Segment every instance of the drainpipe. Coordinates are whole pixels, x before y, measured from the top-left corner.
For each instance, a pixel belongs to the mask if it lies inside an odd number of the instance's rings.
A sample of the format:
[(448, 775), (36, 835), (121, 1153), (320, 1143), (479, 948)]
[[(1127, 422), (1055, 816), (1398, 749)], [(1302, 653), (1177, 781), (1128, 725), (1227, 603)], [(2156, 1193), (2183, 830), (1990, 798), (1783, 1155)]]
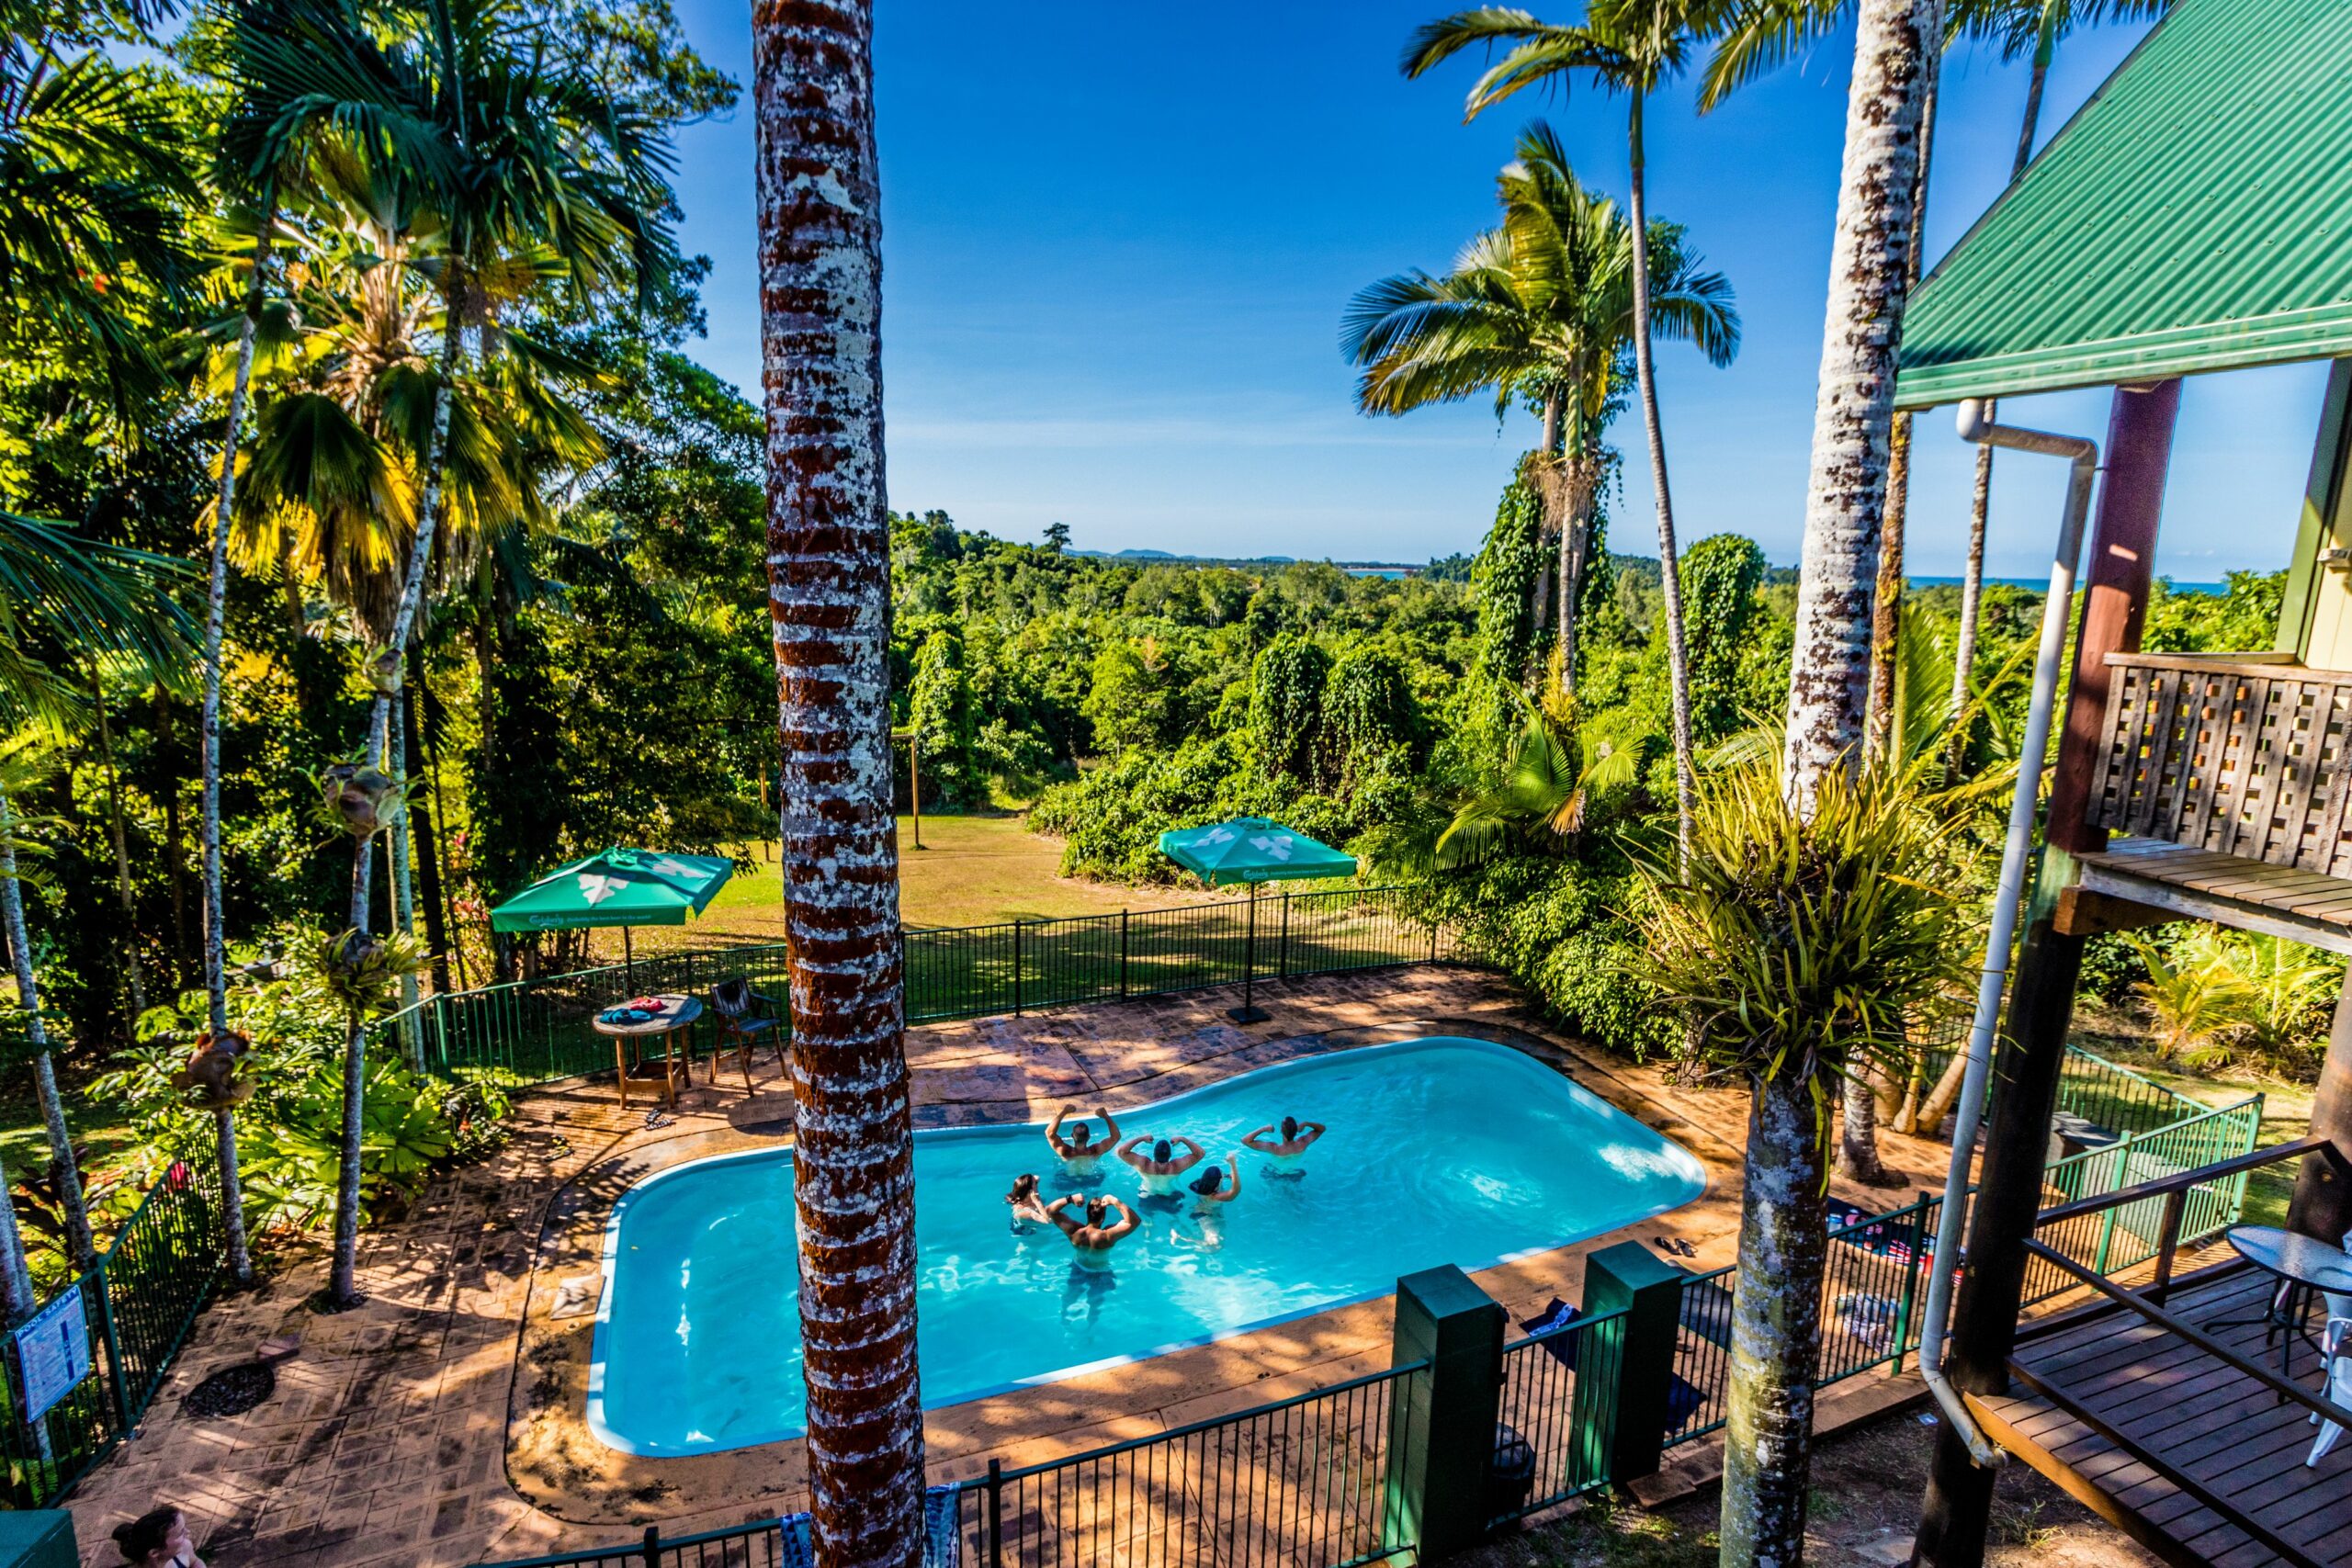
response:
[(1952, 1256), (1965, 1229), (1971, 1164), (1985, 1095), (1998, 1017), (2018, 919), (2075, 580), (2098, 465), (2098, 446), (2094, 441), (1994, 423), (1981, 400), (1968, 400), (1959, 405), (1958, 430), (1962, 438), (1975, 444), (2068, 458), (2071, 471), (2040, 633), (2030, 705), (1968, 1048), (1964, 1079), (1957, 1107), (1940, 1219), (1932, 1258), (1919, 1355), (1922, 1376), (1977, 1465), (1995, 1468), (2007, 1458), (1983, 1433), (1943, 1372), (1944, 1330), (1951, 1305)]

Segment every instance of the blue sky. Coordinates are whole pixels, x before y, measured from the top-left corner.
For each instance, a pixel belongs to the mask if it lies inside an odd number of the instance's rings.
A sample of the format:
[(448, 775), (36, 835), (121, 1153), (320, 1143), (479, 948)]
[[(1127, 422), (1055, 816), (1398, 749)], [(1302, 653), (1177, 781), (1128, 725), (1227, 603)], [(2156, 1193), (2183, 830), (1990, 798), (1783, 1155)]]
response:
[[(1593, 95), (1514, 101), (1464, 127), (1459, 108), (1473, 64), (1409, 84), (1395, 69), (1400, 45), (1437, 0), (1315, 0), (1118, 7), (1051, 3), (1010, 12), (961, 0), (878, 0), (876, 69), (885, 218), (885, 380), (891, 502), (1023, 540), (1065, 520), (1079, 547), (1411, 560), (1476, 547), (1532, 423), (1517, 414), (1499, 430), (1487, 401), (1373, 421), (1353, 413), (1336, 331), (1345, 300), (1367, 281), (1413, 265), (1436, 269), (1493, 215), (1492, 181), (1523, 120), (1542, 114), (1560, 129), (1586, 181), (1623, 196), (1623, 105)], [(1741, 531), (1784, 564), (1797, 557), (1850, 41), (1844, 38), (1702, 119), (1679, 89), (1650, 114), (1650, 198), (1736, 287), (1747, 341), (1735, 367), (1715, 371), (1685, 347), (1661, 347), (1658, 382), (1680, 537)], [(2325, 372), (2301, 367), (2192, 381), (2185, 398), (2159, 570), (2186, 581), (2285, 562)], [(682, 135), (684, 244), (711, 257), (708, 339), (693, 352), (755, 396), (758, 372), (749, 107)], [(1951, 244), (2004, 184), (2023, 102), (2024, 70), (1965, 51), (1948, 62), (1928, 233), (1931, 258)], [(1922, 420), (1913, 493), (1912, 570), (1949, 575), (1962, 562), (1970, 453), (1951, 433), (1948, 411)], [(2062, 476), (2058, 466), (2005, 456), (1997, 473), (1989, 555), (1995, 575), (2045, 574)], [(2138, 29), (2115, 28), (2072, 39), (2053, 72), (2043, 124), (2045, 141), (2130, 48)], [(680, 12), (694, 45), (749, 85), (749, 23), (741, 0), (684, 0)], [(2106, 393), (2011, 400), (2004, 418), (2101, 434)], [(1612, 508), (1617, 548), (1656, 553), (1649, 489), (1635, 461)], [(1638, 456), (1639, 426), (1628, 419), (1614, 438)]]

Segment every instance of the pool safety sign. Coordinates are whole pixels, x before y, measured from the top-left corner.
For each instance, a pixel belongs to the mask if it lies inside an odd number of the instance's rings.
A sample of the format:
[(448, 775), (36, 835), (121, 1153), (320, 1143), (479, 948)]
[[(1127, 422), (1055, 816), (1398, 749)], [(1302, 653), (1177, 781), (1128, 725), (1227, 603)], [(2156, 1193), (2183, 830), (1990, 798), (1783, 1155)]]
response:
[(26, 1421), (36, 1421), (83, 1381), (93, 1368), (85, 1309), (82, 1290), (69, 1288), (16, 1332), (15, 1338), (22, 1374)]

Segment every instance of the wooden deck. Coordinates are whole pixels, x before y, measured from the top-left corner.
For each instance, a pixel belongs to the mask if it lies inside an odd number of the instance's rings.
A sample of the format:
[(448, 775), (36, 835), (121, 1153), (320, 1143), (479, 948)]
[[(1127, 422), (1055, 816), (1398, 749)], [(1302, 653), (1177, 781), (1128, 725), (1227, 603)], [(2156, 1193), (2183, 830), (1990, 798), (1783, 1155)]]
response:
[[(1997, 1442), (2170, 1563), (2242, 1568), (2279, 1561), (2302, 1565), (2352, 1563), (2352, 1434), (2312, 1469), (2302, 1460), (2317, 1434), (2305, 1407), (2286, 1402), (2222, 1359), (2126, 1310), (2116, 1307), (2026, 1331), (2010, 1365), (2018, 1382), (2008, 1396), (1968, 1399)], [(2275, 1368), (2278, 1350), (2258, 1325), (2214, 1329), (2215, 1319), (2258, 1317), (2277, 1281), (2270, 1276), (2240, 1265), (2176, 1286), (2165, 1308), (2248, 1358)], [(2318, 1393), (2320, 1371), (2317, 1351), (2299, 1341), (2291, 1350), (2290, 1377)]]
[(2280, 936), (2338, 953), (2352, 953), (2352, 880), (2152, 839), (2128, 838), (2114, 840), (2107, 851), (2080, 856), (2080, 886), (2085, 891), (2165, 911), (2171, 917), (2210, 919), (2227, 927)]

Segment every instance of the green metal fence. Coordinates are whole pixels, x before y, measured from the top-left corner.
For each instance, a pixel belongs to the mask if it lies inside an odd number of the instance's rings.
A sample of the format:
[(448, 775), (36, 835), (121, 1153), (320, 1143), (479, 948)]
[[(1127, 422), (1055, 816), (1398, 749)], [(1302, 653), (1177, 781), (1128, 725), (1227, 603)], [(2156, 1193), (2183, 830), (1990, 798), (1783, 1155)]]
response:
[(92, 1354), (91, 1371), (37, 1422), (27, 1423), (24, 1371), (14, 1352), (0, 1358), (0, 1456), (6, 1463), (6, 1486), (0, 1504), (12, 1508), (47, 1507), (134, 1428), (160, 1388), (173, 1358), (214, 1284), (225, 1243), (217, 1168), (206, 1159), (174, 1162), (89, 1270), (73, 1280), (42, 1306), (71, 1292), (82, 1298)]
[[(909, 1023), (1008, 1014), (1239, 984), (1247, 974), (1261, 981), (1429, 961), (1451, 951), (1436, 929), (1412, 913), (1402, 888), (1295, 894), (1096, 916), (905, 932), (906, 1007)], [(591, 1027), (595, 1013), (629, 996), (660, 993), (702, 994), (723, 981), (741, 977), (782, 1001), (786, 985), (786, 948), (780, 944), (681, 950), (613, 965), (432, 997), (376, 1026), (377, 1033), (433, 1071), (496, 1066), (537, 1082), (613, 1070), (613, 1044)], [(709, 1043), (707, 1023), (695, 1026), (695, 1050)]]

